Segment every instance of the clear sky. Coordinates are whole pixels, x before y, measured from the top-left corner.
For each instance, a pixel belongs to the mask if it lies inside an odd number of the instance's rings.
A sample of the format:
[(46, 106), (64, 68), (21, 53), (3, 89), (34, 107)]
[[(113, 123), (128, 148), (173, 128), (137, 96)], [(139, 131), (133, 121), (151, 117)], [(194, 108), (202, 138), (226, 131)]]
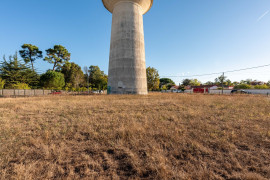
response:
[[(270, 0), (158, 0), (154, 0), (153, 8), (144, 16), (146, 55), (146, 62), (147, 66), (155, 67), (159, 72), (160, 76), (176, 76), (212, 73), (270, 64)], [(60, 44), (66, 47), (71, 53), (71, 61), (83, 66), (97, 65), (107, 73), (108, 69), (111, 23), (111, 14), (104, 8), (101, 0), (0, 0), (0, 58), (4, 55), (8, 56), (19, 50), (21, 45), (25, 43), (34, 44), (44, 51), (56, 44)], [(234, 81), (248, 78), (266, 81), (270, 80), (270, 67), (225, 74), (229, 78)], [(39, 59), (35, 65), (39, 72), (43, 72), (53, 66)], [(194, 77), (204, 82), (209, 80), (213, 81), (217, 75)], [(178, 84), (184, 77), (173, 77)]]

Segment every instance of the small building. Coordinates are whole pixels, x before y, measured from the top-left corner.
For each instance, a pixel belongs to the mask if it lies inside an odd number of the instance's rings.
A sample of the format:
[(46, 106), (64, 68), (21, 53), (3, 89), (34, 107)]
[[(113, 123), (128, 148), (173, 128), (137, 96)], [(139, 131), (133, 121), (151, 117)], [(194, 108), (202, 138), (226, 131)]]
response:
[(172, 90), (178, 90), (179, 88), (179, 86), (175, 86), (177, 85), (173, 86), (169, 89)]

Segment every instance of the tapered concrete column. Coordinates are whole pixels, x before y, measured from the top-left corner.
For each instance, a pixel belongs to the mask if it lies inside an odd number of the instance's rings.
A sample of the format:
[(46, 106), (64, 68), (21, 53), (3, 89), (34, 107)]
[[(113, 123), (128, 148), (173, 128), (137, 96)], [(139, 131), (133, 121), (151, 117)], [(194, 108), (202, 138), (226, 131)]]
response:
[(108, 94), (147, 94), (147, 80), (146, 76), (145, 53), (144, 39), (143, 20), (143, 14), (147, 12), (151, 8), (153, 0), (103, 0), (104, 5), (113, 15), (112, 22), (111, 39), (110, 52), (109, 65), (108, 88)]

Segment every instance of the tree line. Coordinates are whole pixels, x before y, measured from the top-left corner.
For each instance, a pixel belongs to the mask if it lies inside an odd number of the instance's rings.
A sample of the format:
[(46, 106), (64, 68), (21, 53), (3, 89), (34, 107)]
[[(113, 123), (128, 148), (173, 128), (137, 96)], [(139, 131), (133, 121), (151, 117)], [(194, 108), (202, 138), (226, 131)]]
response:
[[(71, 53), (62, 45), (56, 45), (52, 48), (46, 49), (46, 53), (44, 58), (43, 53), (37, 46), (30, 44), (25, 44), (21, 46), (21, 50), (13, 55), (10, 55), (7, 59), (5, 55), (1, 61), (0, 59), (0, 89), (33, 89), (44, 88), (42, 89), (70, 90), (85, 91), (88, 87), (92, 90), (103, 90), (107, 88), (107, 84), (108, 76), (97, 66), (92, 65), (89, 67), (85, 67), (83, 72), (80, 66), (74, 62), (70, 62)], [(48, 69), (44, 74), (38, 74), (34, 65), (37, 60), (43, 60), (51, 64), (52, 64), (52, 69)]]
[[(37, 89), (39, 88), (48, 89), (80, 91), (85, 91), (89, 88), (91, 90), (103, 90), (107, 89), (108, 76), (97, 66), (84, 67), (84, 72), (79, 65), (73, 62), (70, 62), (71, 54), (63, 45), (56, 45), (52, 48), (45, 50), (46, 53), (44, 58), (42, 51), (37, 46), (30, 44), (23, 44), (19, 52), (6, 58), (5, 55), (1, 61), (0, 59), (0, 89), (6, 88), (7, 89)], [(197, 79), (185, 79), (179, 84), (178, 88), (183, 90), (188, 86), (213, 85), (220, 86), (222, 85), (227, 86), (234, 86), (235, 89), (249, 89), (253, 88), (258, 89), (265, 89), (270, 88), (270, 81), (266, 83), (259, 81), (252, 81), (251, 79), (243, 80), (239, 82), (232, 82), (223, 75), (216, 78), (214, 82), (209, 81), (203, 84)], [(172, 79), (168, 78), (160, 78), (158, 70), (152, 67), (146, 68), (148, 90), (152, 91), (167, 90), (176, 85)], [(42, 60), (52, 64), (52, 69), (48, 69), (44, 74), (38, 74), (34, 65), (37, 60)]]
[[(184, 90), (188, 86), (192, 86), (211, 85), (221, 87), (222, 85), (225, 86), (233, 86), (235, 90), (236, 89), (269, 89), (270, 87), (270, 81), (267, 82), (267, 83), (260, 81), (249, 79), (245, 80), (241, 80), (240, 82), (235, 81), (233, 82), (225, 76), (223, 75), (222, 75), (218, 77), (213, 81), (209, 81), (205, 83), (200, 82), (198, 79), (185, 79), (178, 85), (178, 89), (180, 90)], [(169, 90), (172, 86), (176, 86), (176, 84), (172, 79), (168, 78), (160, 78), (158, 71), (158, 70), (152, 67), (148, 67), (147, 70), (147, 79), (148, 89), (152, 91)]]

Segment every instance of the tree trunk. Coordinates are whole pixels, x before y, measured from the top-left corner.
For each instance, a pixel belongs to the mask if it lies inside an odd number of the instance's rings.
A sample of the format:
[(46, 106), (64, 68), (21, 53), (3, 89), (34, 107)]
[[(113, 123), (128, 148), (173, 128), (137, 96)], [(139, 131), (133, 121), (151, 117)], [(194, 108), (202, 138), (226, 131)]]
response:
[(33, 73), (34, 71), (33, 60), (32, 62), (31, 60), (32, 68)]
[(54, 62), (53, 71), (55, 71), (56, 62), (55, 64)]

